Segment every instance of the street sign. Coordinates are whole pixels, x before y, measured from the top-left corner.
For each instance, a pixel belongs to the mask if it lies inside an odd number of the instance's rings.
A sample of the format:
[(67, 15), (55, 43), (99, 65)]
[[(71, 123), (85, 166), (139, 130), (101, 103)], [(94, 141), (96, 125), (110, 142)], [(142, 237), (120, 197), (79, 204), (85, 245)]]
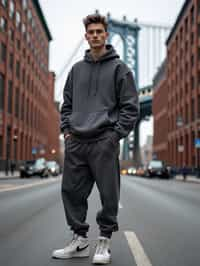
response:
[(198, 139), (195, 139), (195, 148), (200, 148), (200, 138), (196, 138)]
[(32, 150), (32, 154), (37, 154), (37, 148), (33, 147)]
[(184, 152), (184, 146), (182, 145), (178, 145), (178, 152)]

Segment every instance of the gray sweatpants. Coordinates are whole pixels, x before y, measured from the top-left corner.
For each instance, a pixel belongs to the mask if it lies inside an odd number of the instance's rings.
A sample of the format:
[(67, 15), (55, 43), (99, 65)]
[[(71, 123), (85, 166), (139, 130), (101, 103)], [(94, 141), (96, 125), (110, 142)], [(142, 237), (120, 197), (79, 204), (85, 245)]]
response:
[(64, 169), (62, 181), (62, 196), (66, 218), (71, 230), (80, 235), (85, 235), (89, 229), (89, 225), (86, 220), (88, 205), (88, 198), (95, 182), (99, 191), (102, 205), (102, 209), (97, 213), (96, 220), (99, 226), (101, 236), (111, 237), (113, 231), (117, 231), (118, 229), (117, 217), (118, 211), (118, 205), (120, 193), (120, 183), (119, 152), (119, 142), (115, 140), (109, 135), (104, 138), (93, 141), (85, 140), (81, 140), (71, 136), (65, 140), (65, 150)]

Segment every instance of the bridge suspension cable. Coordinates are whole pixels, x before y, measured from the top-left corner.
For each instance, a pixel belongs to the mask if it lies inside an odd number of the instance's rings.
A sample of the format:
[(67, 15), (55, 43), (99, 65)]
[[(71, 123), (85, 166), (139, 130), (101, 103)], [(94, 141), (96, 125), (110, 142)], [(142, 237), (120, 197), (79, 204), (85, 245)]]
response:
[(59, 80), (62, 76), (65, 71), (72, 61), (74, 57), (78, 52), (84, 41), (84, 38), (82, 38), (79, 42), (75, 48), (73, 52), (67, 60), (65, 64), (61, 70), (61, 72), (60, 70), (56, 77), (56, 80)]
[(84, 38), (82, 38), (78, 43), (73, 52), (67, 60), (66, 62), (62, 68), (58, 73), (56, 76), (55, 84), (56, 88), (56, 98), (60, 99), (59, 100), (59, 101), (61, 100), (63, 87), (62, 85), (58, 85), (58, 83), (65, 72), (72, 62), (74, 57), (76, 56), (84, 42)]

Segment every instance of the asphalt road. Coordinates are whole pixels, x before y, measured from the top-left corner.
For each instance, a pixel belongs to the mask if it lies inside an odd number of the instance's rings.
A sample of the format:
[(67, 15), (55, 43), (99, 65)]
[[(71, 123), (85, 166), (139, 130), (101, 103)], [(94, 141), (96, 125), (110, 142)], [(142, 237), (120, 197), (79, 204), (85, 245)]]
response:
[[(200, 266), (200, 261), (200, 184), (179, 182), (172, 180), (151, 180), (134, 177), (126, 177), (122, 176), (122, 185), (119, 216), (120, 231), (114, 234), (112, 240), (112, 266)], [(6, 190), (6, 181), (0, 183), (0, 265), (13, 266), (27, 266), (63, 265), (67, 266), (76, 265), (90, 265), (94, 251), (95, 241), (98, 234), (98, 228), (95, 221), (96, 212), (100, 207), (100, 203), (98, 193), (95, 187), (89, 199), (89, 205), (88, 220), (91, 225), (89, 236), (91, 243), (91, 253), (90, 258), (65, 260), (63, 261), (50, 258), (53, 249), (62, 248), (71, 237), (66, 224), (60, 194), (60, 179), (52, 179), (47, 180), (40, 180), (35, 179), (27, 181), (9, 181), (10, 190)]]

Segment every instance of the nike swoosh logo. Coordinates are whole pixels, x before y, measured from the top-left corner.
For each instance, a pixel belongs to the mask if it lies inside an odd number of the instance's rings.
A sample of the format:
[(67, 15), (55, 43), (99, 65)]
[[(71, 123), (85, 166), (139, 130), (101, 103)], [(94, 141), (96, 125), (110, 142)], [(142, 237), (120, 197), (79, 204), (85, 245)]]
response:
[(88, 245), (82, 248), (81, 248), (78, 246), (76, 250), (77, 250), (77, 252), (81, 251), (85, 249), (90, 245), (88, 243)]

